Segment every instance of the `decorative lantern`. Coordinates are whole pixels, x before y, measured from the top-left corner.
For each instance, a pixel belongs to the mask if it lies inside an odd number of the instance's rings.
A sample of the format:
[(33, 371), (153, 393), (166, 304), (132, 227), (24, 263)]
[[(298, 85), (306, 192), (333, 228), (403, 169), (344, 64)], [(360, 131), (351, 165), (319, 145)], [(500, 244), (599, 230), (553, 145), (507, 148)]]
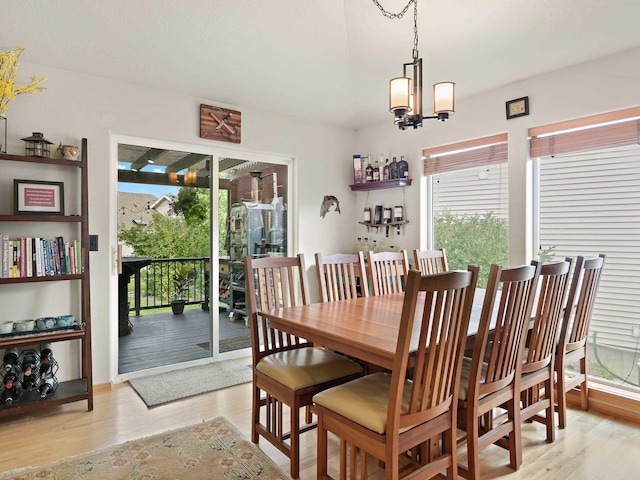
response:
[(25, 156), (44, 157), (50, 157), (50, 145), (54, 142), (51, 142), (44, 138), (43, 134), (39, 132), (33, 132), (31, 137), (27, 137), (20, 140), (26, 141), (25, 152)]

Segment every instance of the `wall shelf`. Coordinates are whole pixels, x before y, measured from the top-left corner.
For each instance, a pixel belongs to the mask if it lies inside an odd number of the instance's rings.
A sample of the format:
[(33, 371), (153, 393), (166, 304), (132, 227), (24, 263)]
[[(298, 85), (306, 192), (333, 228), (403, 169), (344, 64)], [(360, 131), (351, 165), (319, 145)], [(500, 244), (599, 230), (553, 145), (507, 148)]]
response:
[(349, 185), (352, 191), (363, 191), (393, 188), (410, 186), (413, 179), (407, 178), (405, 179), (401, 179), (383, 180), (374, 182), (370, 182), (353, 184)]
[(383, 228), (388, 226), (389, 227), (404, 225), (409, 223), (409, 221), (404, 220), (402, 221), (393, 222), (385, 223), (379, 223), (379, 224), (371, 222), (365, 222), (361, 221), (357, 223), (364, 225), (368, 227)]

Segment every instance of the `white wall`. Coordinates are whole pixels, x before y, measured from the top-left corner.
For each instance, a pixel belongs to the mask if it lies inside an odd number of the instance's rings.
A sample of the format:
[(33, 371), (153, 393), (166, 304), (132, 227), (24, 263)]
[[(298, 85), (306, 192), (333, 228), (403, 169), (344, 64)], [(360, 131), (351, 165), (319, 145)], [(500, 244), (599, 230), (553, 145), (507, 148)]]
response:
[[(91, 233), (99, 235), (100, 251), (90, 253), (91, 269), (91, 294), (94, 384), (106, 383), (114, 378), (109, 366), (112, 362), (113, 343), (117, 341), (117, 298), (113, 298), (117, 288), (117, 276), (112, 267), (111, 249), (116, 245), (116, 214), (117, 169), (114, 152), (110, 152), (112, 134), (129, 136), (192, 145), (194, 151), (237, 151), (241, 159), (243, 151), (293, 158), (298, 181), (292, 199), (294, 216), (291, 220), (299, 232), (290, 252), (304, 252), (308, 265), (313, 263), (313, 252), (330, 253), (352, 248), (354, 210), (346, 180), (351, 176), (352, 131), (235, 105), (228, 106), (242, 111), (242, 143), (238, 146), (199, 138), (199, 104), (227, 106), (215, 101), (215, 91), (211, 95), (213, 99), (199, 99), (22, 62), (18, 74), (20, 80), (34, 75), (47, 76), (46, 92), (18, 97), (7, 112), (9, 130), (8, 153), (24, 154), (24, 142), (19, 140), (37, 130), (52, 142), (78, 145), (82, 136), (88, 139), (89, 167), (89, 224)], [(319, 215), (321, 201), (326, 194), (336, 195), (341, 201), (342, 214), (329, 213), (323, 220)], [(10, 187), (0, 189), (5, 205), (11, 206)], [(7, 315), (21, 316), (19, 310), (10, 309)], [(21, 291), (28, 293), (30, 287), (26, 285)]]
[[(37, 130), (56, 143), (78, 144), (82, 137), (88, 138), (90, 183), (90, 233), (100, 235), (100, 251), (91, 253), (91, 287), (94, 358), (94, 383), (99, 384), (114, 379), (109, 369), (113, 344), (117, 341), (116, 300), (111, 294), (116, 291), (117, 277), (111, 266), (111, 248), (115, 247), (117, 178), (114, 152), (110, 152), (112, 134), (140, 137), (191, 145), (199, 151), (239, 150), (295, 158), (296, 185), (292, 200), (295, 204), (292, 224), (297, 226), (297, 237), (291, 251), (304, 253), (310, 267), (315, 251), (330, 253), (353, 250), (356, 235), (364, 234), (364, 227), (358, 225), (364, 205), (386, 205), (405, 204), (408, 223), (396, 246), (409, 249), (419, 245), (420, 176), (421, 168), (420, 152), (424, 148), (506, 132), (510, 141), (510, 263), (526, 263), (530, 257), (527, 168), (528, 160), (527, 128), (535, 126), (639, 105), (637, 91), (640, 84), (640, 48), (628, 52), (534, 78), (474, 97), (458, 100), (455, 117), (445, 123), (426, 121), (423, 129), (402, 132), (393, 127), (391, 114), (387, 123), (355, 132), (264, 111), (216, 102), (216, 92), (211, 93), (211, 99), (198, 99), (22, 62), (18, 78), (45, 75), (47, 91), (41, 94), (17, 97), (7, 113), (9, 129), (8, 153), (24, 153), (24, 143), (19, 140)], [(355, 152), (388, 155), (406, 155), (414, 183), (409, 188), (352, 193), (347, 186), (353, 181), (352, 156)], [(230, 107), (242, 111), (242, 144), (238, 147), (199, 138), (199, 103)], [(529, 95), (531, 115), (506, 121), (504, 101)], [(322, 220), (319, 215), (321, 200), (326, 193), (339, 197), (342, 214), (330, 213)], [(8, 188), (1, 188), (11, 180), (3, 170), (0, 189), (3, 202), (11, 202)], [(57, 301), (54, 292), (39, 301)], [(463, 97), (465, 85), (457, 84), (458, 96)], [(0, 300), (7, 306), (12, 304), (0, 291)], [(8, 307), (5, 315), (19, 315), (14, 308)], [(30, 287), (24, 285), (20, 292), (28, 292)]]
[[(507, 132), (509, 136), (510, 214), (510, 264), (515, 265), (529, 262), (532, 254), (528, 172), (529, 160), (528, 128), (640, 105), (638, 90), (640, 83), (640, 48), (536, 77), (470, 98), (462, 98), (457, 102), (455, 115), (448, 121), (443, 123), (426, 119), (423, 129), (400, 131), (394, 127), (392, 114), (386, 123), (356, 132), (355, 153), (383, 152), (387, 155), (406, 155), (410, 165), (410, 175), (414, 180), (413, 185), (405, 189), (407, 218), (410, 222), (400, 242), (400, 247), (411, 249), (420, 244), (419, 214), (420, 206), (420, 177), (422, 169), (421, 149)], [(505, 101), (529, 96), (530, 115), (509, 120), (505, 119)], [(391, 205), (402, 196), (399, 189), (370, 192), (368, 205), (379, 203)], [(365, 200), (364, 194), (358, 193), (356, 219), (360, 219)], [(465, 84), (456, 84), (457, 97), (464, 96)], [(424, 110), (432, 108), (429, 98), (425, 98)], [(360, 227), (358, 234), (364, 233), (364, 227)]]

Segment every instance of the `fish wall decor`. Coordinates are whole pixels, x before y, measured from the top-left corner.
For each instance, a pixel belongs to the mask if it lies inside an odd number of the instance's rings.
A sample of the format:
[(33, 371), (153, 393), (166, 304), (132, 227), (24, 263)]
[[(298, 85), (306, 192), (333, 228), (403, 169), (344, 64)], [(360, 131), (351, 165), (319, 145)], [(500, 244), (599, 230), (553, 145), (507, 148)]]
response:
[(340, 214), (339, 200), (335, 196), (331, 195), (325, 195), (320, 208), (320, 215), (323, 219), (325, 217), (326, 213), (330, 212), (332, 207), (335, 206), (334, 210)]

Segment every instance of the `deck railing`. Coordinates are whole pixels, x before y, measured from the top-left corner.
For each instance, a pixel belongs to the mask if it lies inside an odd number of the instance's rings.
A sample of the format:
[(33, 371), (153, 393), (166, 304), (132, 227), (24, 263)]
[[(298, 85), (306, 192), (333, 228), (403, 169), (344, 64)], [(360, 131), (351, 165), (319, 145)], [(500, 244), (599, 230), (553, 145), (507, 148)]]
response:
[[(203, 309), (209, 310), (209, 284), (210, 258), (200, 257), (193, 258), (151, 259), (151, 263), (132, 276), (130, 281), (134, 282), (133, 301), (129, 301), (129, 311), (139, 316), (141, 310), (169, 307), (173, 298), (179, 298), (185, 300), (186, 304), (201, 304)], [(176, 286), (181, 279), (186, 277), (186, 287), (179, 292), (176, 291)]]

